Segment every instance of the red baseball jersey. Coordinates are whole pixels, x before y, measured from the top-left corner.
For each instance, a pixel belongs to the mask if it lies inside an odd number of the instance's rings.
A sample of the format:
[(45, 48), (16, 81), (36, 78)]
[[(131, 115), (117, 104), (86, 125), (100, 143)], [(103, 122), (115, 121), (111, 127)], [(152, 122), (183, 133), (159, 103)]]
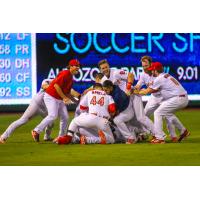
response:
[(73, 84), (73, 76), (70, 72), (69, 70), (64, 70), (60, 72), (55, 79), (51, 82), (49, 86), (46, 90), (45, 92), (52, 96), (53, 97), (57, 99), (62, 99), (58, 94), (55, 88), (54, 87), (55, 84), (58, 84), (62, 90), (64, 94), (70, 94), (71, 89)]

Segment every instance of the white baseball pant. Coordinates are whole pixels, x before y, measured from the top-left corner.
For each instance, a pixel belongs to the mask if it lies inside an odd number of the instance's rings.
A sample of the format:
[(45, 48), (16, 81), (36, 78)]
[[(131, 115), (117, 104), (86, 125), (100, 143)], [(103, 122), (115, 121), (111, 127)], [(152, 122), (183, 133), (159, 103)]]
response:
[(134, 132), (130, 131), (127, 126), (126, 122), (130, 121), (134, 116), (134, 112), (132, 102), (133, 102), (133, 98), (135, 97), (131, 96), (130, 95), (130, 99), (128, 107), (123, 111), (116, 116), (113, 120), (115, 124), (123, 136), (126, 140), (128, 139), (132, 139), (136, 140), (136, 136)]
[(38, 133), (40, 134), (44, 129), (46, 127), (50, 124), (52, 124), (55, 119), (57, 119), (58, 115), (60, 118), (60, 125), (59, 136), (61, 136), (65, 134), (68, 120), (69, 116), (68, 117), (68, 112), (66, 106), (62, 100), (59, 100), (53, 97), (46, 93), (45, 93), (44, 97), (44, 101), (47, 109), (48, 110), (48, 114), (34, 130)]
[[(15, 129), (25, 124), (32, 118), (37, 115), (41, 115), (44, 119), (45, 116), (47, 116), (47, 111), (45, 105), (38, 105), (38, 103), (34, 100), (32, 100), (30, 104), (26, 110), (20, 118), (9, 125), (9, 126), (6, 130), (1, 136), (1, 138), (6, 140), (7, 138), (11, 136)], [(45, 134), (49, 134), (53, 126), (53, 123), (48, 125), (45, 131)], [(43, 136), (46, 137), (46, 136), (47, 135)]]
[(188, 104), (188, 96), (186, 95), (185, 97), (181, 97), (177, 96), (164, 101), (162, 101), (161, 105), (158, 107), (154, 113), (154, 123), (156, 131), (156, 138), (161, 139), (159, 140), (164, 140), (164, 136), (165, 134), (163, 130), (163, 117), (165, 116), (172, 121), (176, 121), (175, 122), (179, 128), (180, 132), (181, 131), (185, 130), (185, 128), (180, 121), (173, 117), (174, 115), (173, 113), (180, 109), (181, 109), (187, 106)]
[[(89, 129), (91, 128), (94, 132), (94, 129), (96, 129), (95, 132), (96, 134), (100, 130), (104, 132), (106, 138), (106, 142), (109, 143), (114, 143), (114, 138), (111, 130), (109, 125), (109, 121), (106, 119), (102, 117), (97, 116), (93, 114), (87, 113), (83, 113), (79, 115), (80, 116), (74, 118), (71, 122), (68, 128), (68, 130), (75, 132), (77, 132), (79, 127)], [(88, 135), (87, 130), (86, 130), (82, 132), (80, 129), (80, 134), (82, 134), (86, 136), (87, 137)], [(97, 140), (96, 141), (95, 143), (100, 143), (100, 138), (95, 138), (93, 141)]]
[(133, 102), (133, 106), (136, 120), (142, 124), (142, 126), (143, 126), (149, 131), (150, 131), (151, 134), (154, 135), (156, 134), (156, 130), (152, 121), (145, 115), (144, 108), (141, 96), (137, 95), (134, 95)]
[[(160, 105), (162, 101), (163, 98), (161, 97), (156, 97), (152, 95), (151, 95), (145, 107), (144, 111), (146, 116), (149, 117), (151, 116)], [(178, 120), (176, 116), (175, 115), (173, 116), (174, 120), (169, 119), (168, 116), (165, 116), (166, 124), (167, 124), (167, 128), (171, 138), (176, 137), (176, 134), (175, 127), (179, 129), (179, 124), (175, 122), (179, 121)]]

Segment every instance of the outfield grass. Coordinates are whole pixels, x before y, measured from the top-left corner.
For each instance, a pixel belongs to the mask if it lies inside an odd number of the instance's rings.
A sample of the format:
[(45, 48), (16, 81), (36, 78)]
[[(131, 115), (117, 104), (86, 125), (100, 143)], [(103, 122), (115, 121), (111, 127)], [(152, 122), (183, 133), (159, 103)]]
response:
[[(171, 143), (161, 144), (154, 145), (147, 143), (139, 143), (131, 145), (122, 144), (104, 145), (56, 145), (49, 142), (43, 142), (37, 143), (33, 142), (30, 132), (40, 121), (40, 117), (35, 118), (27, 124), (17, 129), (12, 136), (8, 140), (6, 144), (0, 144), (0, 165), (5, 166), (61, 166), (127, 166), (193, 166), (200, 165), (200, 110), (188, 109), (177, 113), (177, 115), (180, 119), (191, 132), (191, 136), (181, 143)], [(19, 118), (20, 114), (0, 114), (0, 135), (4, 131), (11, 122)], [(58, 132), (58, 122), (57, 120), (53, 132), (54, 138)], [(70, 116), (72, 116), (71, 112)]]

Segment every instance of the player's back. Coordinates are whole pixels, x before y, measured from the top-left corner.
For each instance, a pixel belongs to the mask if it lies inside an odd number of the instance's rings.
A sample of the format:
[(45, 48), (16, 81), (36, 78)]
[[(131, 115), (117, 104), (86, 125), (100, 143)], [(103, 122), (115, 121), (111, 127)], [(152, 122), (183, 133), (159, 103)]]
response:
[(89, 107), (88, 108), (88, 112), (94, 114), (98, 115), (96, 116), (106, 117), (110, 118), (109, 109), (109, 105), (114, 104), (114, 102), (113, 98), (109, 95), (107, 95), (104, 91), (95, 89), (95, 90), (90, 91), (85, 95), (81, 104), (81, 105)]
[(119, 86), (121, 90), (125, 91), (126, 89), (126, 83), (127, 85), (126, 81), (127, 83), (128, 72), (124, 70), (111, 68), (110, 71), (110, 75), (109, 80), (111, 80), (114, 85), (118, 85)]
[(160, 74), (155, 80), (155, 82), (158, 81), (160, 82), (160, 85), (161, 93), (164, 99), (166, 99), (176, 96), (182, 95), (186, 95), (187, 93), (187, 92), (177, 80), (172, 76), (168, 74), (164, 73)]

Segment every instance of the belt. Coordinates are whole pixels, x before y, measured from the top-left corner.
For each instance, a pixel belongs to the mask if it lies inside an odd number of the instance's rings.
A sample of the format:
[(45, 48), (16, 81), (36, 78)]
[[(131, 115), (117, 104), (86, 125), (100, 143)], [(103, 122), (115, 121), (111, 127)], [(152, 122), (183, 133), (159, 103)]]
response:
[(186, 95), (179, 95), (179, 97), (186, 97)]
[(98, 116), (97, 113), (89, 113), (94, 115), (100, 117), (107, 119), (109, 119), (109, 117), (103, 116)]

